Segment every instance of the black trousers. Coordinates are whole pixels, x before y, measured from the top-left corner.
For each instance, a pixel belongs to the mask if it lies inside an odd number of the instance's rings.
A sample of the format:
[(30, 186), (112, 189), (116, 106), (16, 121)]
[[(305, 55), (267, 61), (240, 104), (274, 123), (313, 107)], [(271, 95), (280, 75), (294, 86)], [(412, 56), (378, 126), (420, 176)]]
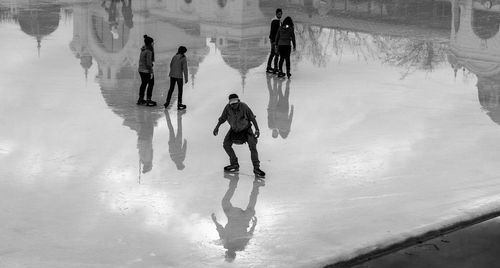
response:
[(283, 62), (286, 61), (286, 65), (287, 73), (288, 75), (290, 72), (290, 59), (291, 49), (291, 45), (280, 45), (279, 48), (279, 53), (280, 57), (279, 64), (279, 71), (283, 73)]
[[(276, 50), (275, 45), (274, 43), (271, 43), (271, 49), (267, 64), (267, 68), (272, 68), (277, 69), (278, 67), (279, 54), (278, 54)], [(271, 67), (272, 62), (273, 64), (273, 58), (274, 60), (274, 65), (275, 66)]]
[(147, 100), (151, 100), (154, 84), (154, 77), (152, 78), (150, 73), (139, 72), (141, 79), (141, 84), (139, 94), (139, 100), (144, 100), (144, 94), (147, 86)]
[(178, 90), (178, 100), (177, 98), (178, 105), (181, 104), (182, 104), (183, 84), (183, 80), (182, 78), (178, 78), (170, 77), (170, 85), (166, 101), (167, 106), (169, 104), (170, 104), (171, 97), (176, 84), (177, 82)]
[[(258, 168), (260, 167), (260, 163), (256, 146), (257, 144), (257, 139), (254, 135), (252, 130), (249, 127), (247, 134), (248, 135), (247, 140), (248, 145), (250, 150), (251, 158), (254, 168)], [(230, 164), (233, 165), (237, 165), (238, 163), (238, 159), (232, 147), (233, 143), (234, 143), (232, 139), (232, 130), (230, 129), (226, 135), (223, 142), (223, 147), (230, 159)]]

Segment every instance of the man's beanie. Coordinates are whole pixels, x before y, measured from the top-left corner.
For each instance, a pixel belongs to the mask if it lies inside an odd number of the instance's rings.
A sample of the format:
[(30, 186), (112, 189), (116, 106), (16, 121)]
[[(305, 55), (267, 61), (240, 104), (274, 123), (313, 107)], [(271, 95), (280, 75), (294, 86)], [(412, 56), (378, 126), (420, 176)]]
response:
[(234, 94), (230, 94), (228, 98), (229, 100), (229, 102), (230, 104), (239, 102), (239, 98), (238, 95), (233, 93)]

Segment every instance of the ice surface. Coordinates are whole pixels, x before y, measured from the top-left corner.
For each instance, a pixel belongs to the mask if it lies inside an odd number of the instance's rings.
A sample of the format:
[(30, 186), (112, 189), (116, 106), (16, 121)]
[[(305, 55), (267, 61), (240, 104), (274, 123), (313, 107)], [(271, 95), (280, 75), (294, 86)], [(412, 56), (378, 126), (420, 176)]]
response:
[[(500, 40), (491, 26), (499, 23), (497, 5), (487, 9), (480, 1), (388, 1), (382, 8), (377, 1), (339, 1), (174, 1), (132, 0), (132, 14), (124, 5), (129, 1), (93, 1), (1, 1), (0, 84), (0, 222), (0, 263), (2, 267), (316, 267), (341, 261), (418, 234), (490, 212), (499, 208), (500, 114)], [(261, 130), (258, 146), (262, 169), (268, 173), (264, 183), (255, 182), (247, 146), (234, 146), (242, 167), (239, 175), (225, 176), (221, 168), (229, 163), (221, 144), (228, 125), (215, 138), (211, 133), (230, 93), (235, 93), (254, 110)], [(156, 81), (153, 99), (162, 104), (167, 94), (169, 61), (180, 45), (187, 45), (190, 77), (184, 93), (187, 112), (135, 106), (140, 79), (136, 70), (143, 33), (155, 37)], [(266, 74), (269, 23), (278, 5), (296, 20), (297, 50), (292, 56), (292, 78), (286, 81)], [(220, 225), (218, 232), (212, 213)]]

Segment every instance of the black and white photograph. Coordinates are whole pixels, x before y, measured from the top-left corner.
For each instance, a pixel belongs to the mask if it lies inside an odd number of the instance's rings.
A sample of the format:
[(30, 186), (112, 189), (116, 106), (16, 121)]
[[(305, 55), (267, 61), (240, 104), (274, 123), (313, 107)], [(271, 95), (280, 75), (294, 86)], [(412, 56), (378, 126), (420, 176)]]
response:
[(0, 0), (0, 261), (0, 268), (475, 268), (500, 268), (500, 0)]

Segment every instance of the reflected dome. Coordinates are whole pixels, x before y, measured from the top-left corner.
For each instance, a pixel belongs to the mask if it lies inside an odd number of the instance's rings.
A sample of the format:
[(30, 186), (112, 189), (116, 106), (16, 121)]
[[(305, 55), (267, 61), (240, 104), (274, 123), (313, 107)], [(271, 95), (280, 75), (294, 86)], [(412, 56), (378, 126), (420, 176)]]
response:
[(267, 59), (267, 47), (261, 47), (261, 38), (250, 38), (252, 39), (235, 40), (227, 39), (227, 43), (224, 47), (220, 48), (222, 57), (225, 63), (234, 69), (239, 70), (240, 74), (246, 75), (250, 69), (255, 68), (259, 66), (264, 63)]
[(478, 77), (477, 87), (478, 89), (478, 96), (481, 107), (485, 110), (488, 115), (495, 123), (500, 124), (500, 78), (494, 78)]
[(489, 39), (493, 37), (498, 33), (500, 26), (500, 13), (482, 10), (473, 9), (472, 18), (472, 28), (474, 32), (479, 38), (484, 39)]
[(27, 34), (36, 38), (40, 46), (40, 42), (43, 37), (51, 34), (58, 28), (60, 19), (60, 10), (61, 6), (57, 4), (42, 4), (35, 7), (21, 8), (18, 15), (18, 22), (22, 31)]

